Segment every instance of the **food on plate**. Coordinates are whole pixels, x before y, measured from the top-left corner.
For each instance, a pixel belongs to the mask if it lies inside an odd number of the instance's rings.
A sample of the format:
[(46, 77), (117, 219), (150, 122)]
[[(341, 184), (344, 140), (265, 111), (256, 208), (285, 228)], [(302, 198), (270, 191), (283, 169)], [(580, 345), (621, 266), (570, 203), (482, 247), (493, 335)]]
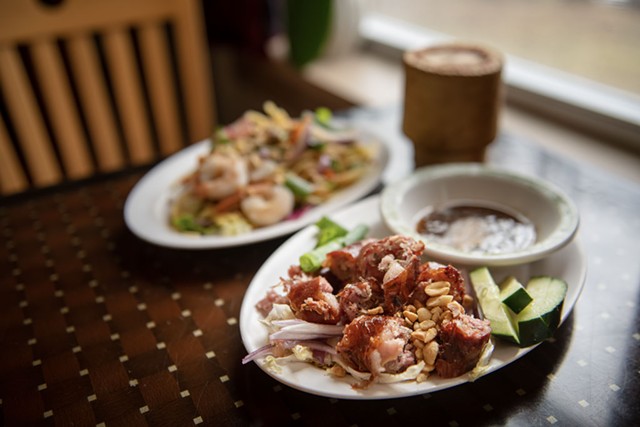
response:
[(500, 298), (503, 304), (504, 304), (516, 314), (520, 313), (523, 309), (529, 305), (533, 299), (529, 293), (522, 285), (519, 280), (512, 276), (510, 276), (502, 283), (500, 293)]
[(513, 343), (519, 344), (519, 337), (508, 307), (502, 303), (500, 296), (500, 289), (493, 279), (487, 267), (483, 267), (474, 270), (470, 273), (469, 277), (474, 290), (477, 297), (477, 301), (482, 311), (484, 318), (490, 322), (492, 335)]
[(265, 102), (264, 112), (248, 111), (238, 120), (216, 131), (212, 137), (211, 150), (200, 157), (192, 172), (181, 180), (177, 194), (170, 202), (170, 224), (178, 231), (198, 234), (235, 235), (297, 217), (311, 207), (325, 202), (339, 190), (354, 184), (364, 175), (376, 157), (373, 144), (366, 144), (351, 130), (338, 128), (332, 123), (330, 111), (325, 109), (304, 113), (298, 118), (291, 118), (288, 113), (271, 102)]
[(395, 374), (405, 371), (408, 367), (416, 363), (415, 355), (408, 346), (412, 330), (405, 326), (402, 318), (388, 315), (360, 315), (345, 326), (342, 337), (336, 346), (337, 352), (347, 366), (360, 372), (370, 372), (373, 377), (385, 372)]
[(325, 259), (328, 254), (336, 253), (337, 250), (361, 241), (368, 231), (368, 227), (361, 225), (356, 226), (353, 230), (348, 231), (326, 217), (324, 217), (316, 223), (319, 229), (318, 243), (314, 249), (304, 254), (300, 258), (300, 267), (304, 272), (309, 273), (319, 270), (322, 266)]
[(530, 279), (527, 285), (527, 289), (533, 299), (531, 303), (517, 315), (515, 319), (517, 323), (521, 346), (529, 346), (540, 342), (552, 336), (558, 327), (560, 323), (562, 308), (567, 291), (567, 283), (559, 279), (547, 276), (541, 276)]
[(467, 294), (463, 274), (453, 266), (421, 261), (424, 243), (405, 236), (393, 235), (378, 239), (361, 237), (354, 241), (343, 241), (353, 230), (341, 230), (319, 248), (338, 242), (331, 251), (324, 253), (320, 268), (304, 271), (300, 264), (292, 264), (279, 282), (267, 290), (265, 297), (256, 304), (256, 308), (263, 317), (262, 321), (269, 332), (268, 343), (244, 357), (243, 363), (262, 358), (268, 368), (276, 370), (286, 361), (301, 361), (311, 363), (337, 377), (353, 376), (353, 388), (364, 388), (375, 382), (424, 381), (431, 375), (450, 378), (472, 371), (471, 375), (479, 375), (486, 365), (493, 348), (489, 321), (474, 317), (472, 298)]
[(509, 277), (498, 287), (488, 268), (482, 267), (471, 271), (470, 280), (478, 297), (478, 301), (486, 319), (490, 321), (493, 335), (515, 343), (522, 347), (527, 347), (541, 342), (553, 335), (560, 323), (562, 308), (568, 288), (566, 282), (560, 279), (548, 276), (539, 276), (531, 278), (524, 288), (514, 277)]

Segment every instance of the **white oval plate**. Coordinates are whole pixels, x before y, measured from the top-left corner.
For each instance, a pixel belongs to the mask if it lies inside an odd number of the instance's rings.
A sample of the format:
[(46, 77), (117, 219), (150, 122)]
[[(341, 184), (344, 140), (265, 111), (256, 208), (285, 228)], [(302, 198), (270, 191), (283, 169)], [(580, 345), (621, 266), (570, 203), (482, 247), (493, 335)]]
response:
[[(281, 372), (277, 373), (266, 368), (260, 359), (255, 362), (268, 374), (282, 383), (305, 392), (328, 397), (348, 399), (380, 399), (395, 398), (434, 392), (470, 381), (467, 375), (449, 379), (443, 379), (435, 376), (423, 383), (409, 382), (390, 384), (375, 384), (364, 390), (357, 390), (350, 387), (355, 381), (352, 377), (338, 378), (329, 375), (323, 370), (306, 363), (283, 363)], [(315, 245), (316, 226), (309, 226), (294, 235), (279, 247), (257, 272), (246, 292), (240, 312), (240, 331), (246, 350), (250, 352), (266, 344), (268, 339), (266, 328), (259, 322), (260, 316), (254, 305), (264, 297), (267, 289), (277, 283), (279, 278), (285, 274), (290, 265), (298, 263), (299, 256)], [(572, 243), (555, 253), (550, 257), (533, 263), (515, 267), (492, 268), (491, 273), (498, 279), (509, 274), (515, 274), (520, 278), (536, 275), (549, 275), (564, 279), (568, 285), (568, 289), (561, 318), (563, 322), (572, 310), (583, 288), (586, 276), (586, 266), (585, 257), (576, 239)], [(337, 222), (347, 227), (352, 227), (362, 223), (369, 225), (370, 229), (369, 236), (380, 238), (392, 233), (384, 224), (379, 213), (379, 196), (372, 196), (331, 216)], [(516, 360), (530, 351), (535, 347), (522, 348), (496, 341), (495, 349), (486, 373), (492, 372)]]
[(260, 228), (244, 234), (233, 236), (202, 235), (181, 233), (173, 229), (169, 224), (169, 201), (175, 193), (179, 180), (191, 172), (196, 166), (198, 157), (209, 150), (210, 140), (204, 140), (180, 151), (156, 165), (136, 184), (128, 196), (124, 208), (125, 222), (132, 232), (142, 239), (161, 246), (188, 249), (208, 249), (244, 245), (286, 235), (314, 222), (341, 207), (366, 196), (379, 184), (383, 172), (388, 162), (388, 151), (386, 145), (368, 136), (361, 141), (365, 144), (374, 145), (377, 155), (369, 171), (356, 183), (338, 192), (326, 202), (311, 209), (298, 218), (284, 221), (271, 226)]

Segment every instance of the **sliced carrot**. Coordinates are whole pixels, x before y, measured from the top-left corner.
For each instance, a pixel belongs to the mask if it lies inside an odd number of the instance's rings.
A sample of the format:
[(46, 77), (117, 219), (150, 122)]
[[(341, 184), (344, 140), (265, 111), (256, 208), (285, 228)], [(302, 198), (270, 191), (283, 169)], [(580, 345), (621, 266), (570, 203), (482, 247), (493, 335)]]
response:
[(222, 199), (216, 204), (215, 209), (215, 213), (220, 213), (227, 212), (236, 208), (237, 208), (240, 202), (245, 194), (245, 190), (238, 190), (232, 194)]

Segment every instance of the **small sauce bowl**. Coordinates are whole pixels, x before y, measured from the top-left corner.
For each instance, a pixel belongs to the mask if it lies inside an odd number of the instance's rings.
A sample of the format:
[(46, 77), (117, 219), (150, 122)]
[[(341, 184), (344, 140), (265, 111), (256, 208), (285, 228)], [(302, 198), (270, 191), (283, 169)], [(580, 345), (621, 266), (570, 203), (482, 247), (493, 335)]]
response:
[(382, 192), (380, 210), (385, 223), (394, 233), (407, 235), (425, 242), (425, 255), (434, 261), (472, 266), (505, 266), (529, 263), (544, 258), (571, 242), (578, 230), (579, 214), (575, 205), (564, 193), (546, 181), (490, 166), (476, 163), (465, 163), (423, 167), (402, 180), (388, 185)]

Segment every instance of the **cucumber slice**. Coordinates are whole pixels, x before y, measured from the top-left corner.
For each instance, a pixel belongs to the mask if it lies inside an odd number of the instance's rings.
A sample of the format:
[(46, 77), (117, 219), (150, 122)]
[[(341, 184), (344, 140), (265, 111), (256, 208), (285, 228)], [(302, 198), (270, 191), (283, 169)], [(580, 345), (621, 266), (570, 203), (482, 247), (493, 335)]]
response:
[(314, 185), (310, 182), (292, 172), (290, 172), (285, 175), (285, 184), (294, 194), (297, 197), (304, 200), (308, 196), (314, 191)]
[(490, 321), (492, 335), (514, 343), (519, 344), (520, 342), (515, 324), (511, 314), (500, 298), (500, 290), (489, 271), (487, 267), (481, 267), (470, 272), (469, 276), (477, 298), (485, 318)]
[(559, 325), (560, 321), (563, 303), (567, 292), (567, 284), (563, 280), (547, 276), (539, 276), (531, 279), (528, 283), (526, 288), (533, 301), (517, 315), (516, 319), (518, 327), (520, 341), (520, 345), (524, 347), (538, 343), (552, 336)]
[(520, 313), (523, 309), (529, 305), (533, 299), (527, 291), (515, 277), (509, 276), (501, 285), (500, 298), (502, 302), (512, 310), (516, 314)]

